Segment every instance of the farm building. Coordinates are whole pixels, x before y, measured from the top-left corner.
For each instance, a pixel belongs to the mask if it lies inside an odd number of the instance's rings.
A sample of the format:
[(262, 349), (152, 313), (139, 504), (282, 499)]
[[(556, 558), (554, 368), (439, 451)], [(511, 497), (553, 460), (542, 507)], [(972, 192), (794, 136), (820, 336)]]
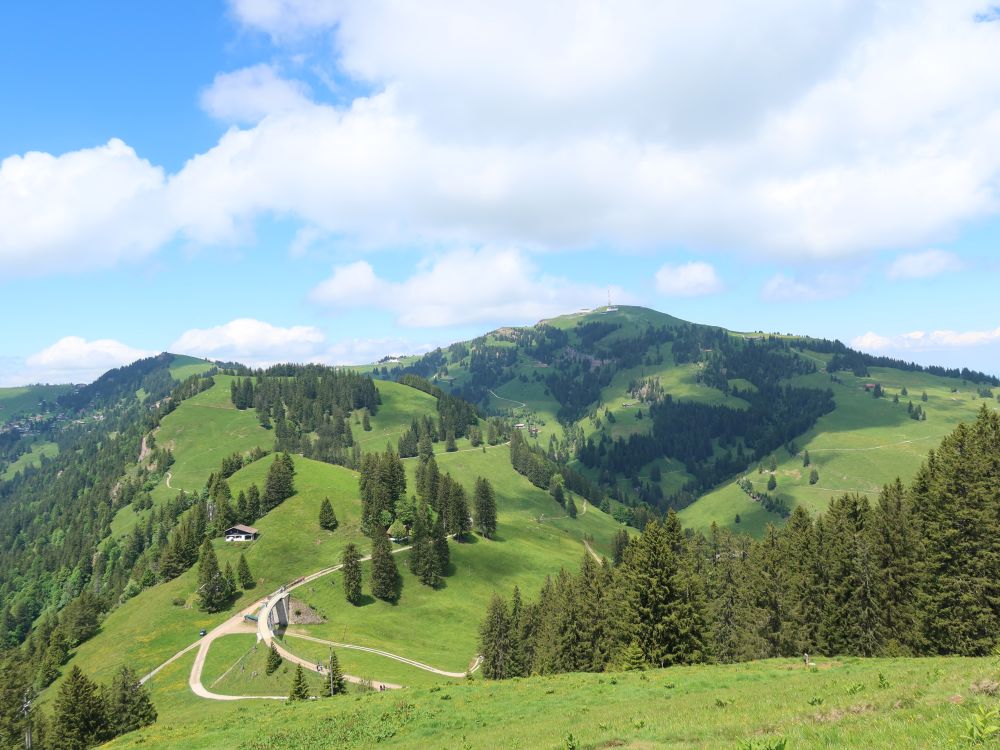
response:
[(237, 524), (226, 529), (224, 536), (227, 542), (251, 541), (256, 540), (259, 536), (259, 532), (256, 528), (240, 524)]

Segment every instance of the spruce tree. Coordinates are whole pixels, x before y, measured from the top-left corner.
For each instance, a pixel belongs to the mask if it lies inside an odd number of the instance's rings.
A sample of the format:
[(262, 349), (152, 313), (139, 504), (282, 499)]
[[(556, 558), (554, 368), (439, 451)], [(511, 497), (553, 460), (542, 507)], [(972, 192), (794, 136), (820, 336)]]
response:
[(775, 490), (777, 486), (777, 482), (774, 474), (773, 473), (769, 475), (767, 486), (767, 490), (771, 491)]
[(510, 677), (511, 635), (508, 611), (505, 602), (498, 594), (494, 592), (487, 610), (485, 618), (480, 626), (479, 650), (482, 657), (482, 672), (487, 679), (504, 679)]
[(251, 484), (247, 491), (247, 518), (249, 519), (246, 523), (251, 524), (263, 515), (260, 492), (256, 484)]
[(237, 570), (237, 575), (239, 580), (239, 584), (244, 590), (248, 590), (254, 588), (255, 582), (244, 554), (241, 553), (238, 563)]
[(470, 531), (472, 527), (466, 494), (464, 488), (456, 482), (452, 484), (449, 499), (448, 524), (448, 531), (459, 540), (463, 540), (466, 533)]
[(438, 512), (433, 528), (433, 548), (438, 564), (438, 569), (441, 575), (446, 575), (450, 562), (450, 552), (448, 544), (447, 534), (444, 523), (444, 515)]
[(454, 430), (448, 430), (446, 437), (446, 452), (453, 452), (457, 451), (456, 438)]
[(266, 513), (294, 494), (294, 486), (292, 462), (291, 457), (285, 453), (275, 457), (270, 467), (266, 478), (262, 501), (262, 511)]
[(297, 663), (290, 690), (289, 697), (289, 701), (295, 701), (308, 700), (310, 697), (309, 687), (304, 674), (301, 664)]
[(347, 692), (346, 682), (337, 657), (333, 649), (331, 647), (328, 663), (323, 695), (327, 697), (343, 694)]
[(106, 707), (97, 685), (84, 675), (78, 666), (74, 665), (60, 688), (55, 701), (55, 708), (51, 732), (52, 746), (65, 750), (85, 750), (110, 738), (110, 725), (108, 720)]
[(341, 562), (342, 564), (343, 584), (346, 600), (353, 605), (357, 605), (361, 602), (362, 590), (362, 577), (359, 552), (355, 543), (348, 543), (343, 550)]
[(327, 496), (322, 502), (319, 513), (319, 524), (321, 528), (330, 531), (336, 530), (339, 524), (333, 508)]
[(275, 645), (271, 642), (265, 668), (266, 674), (271, 675), (281, 666), (282, 658)]
[(362, 426), (364, 431), (371, 431), (372, 427), (369, 416), (368, 410), (366, 408), (363, 413), (362, 420)]
[(810, 456), (808, 450), (805, 450), (803, 454), (803, 467), (808, 467), (810, 464)]
[(230, 595), (229, 583), (220, 569), (214, 549), (210, 540), (206, 538), (200, 549), (199, 559), (198, 586), (199, 608), (208, 612), (218, 612), (225, 608)]
[(226, 600), (228, 601), (238, 590), (238, 583), (234, 572), (230, 562), (227, 561), (224, 569), (223, 576), (226, 583)]
[(150, 698), (148, 690), (140, 682), (136, 674), (127, 666), (123, 665), (115, 675), (104, 699), (106, 706), (112, 734), (116, 736), (139, 729), (155, 722), (157, 718), (157, 712)]
[(489, 481), (480, 476), (476, 481), (474, 495), (474, 514), (476, 527), (485, 538), (492, 538), (496, 535), (497, 516), (495, 492)]
[(578, 513), (576, 505), (572, 494), (568, 494), (566, 502), (566, 509), (567, 513), (570, 518), (576, 518)]
[(370, 582), (372, 595), (385, 601), (394, 601), (398, 596), (398, 583), (399, 575), (396, 563), (391, 552), (391, 544), (384, 532), (375, 534), (372, 539), (371, 577)]

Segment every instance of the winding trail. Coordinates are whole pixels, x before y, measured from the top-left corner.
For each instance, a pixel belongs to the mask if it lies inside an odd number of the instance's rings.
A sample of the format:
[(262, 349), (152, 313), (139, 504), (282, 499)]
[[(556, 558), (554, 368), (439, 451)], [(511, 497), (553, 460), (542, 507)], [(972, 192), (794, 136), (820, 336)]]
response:
[(809, 448), (809, 454), (825, 452), (866, 452), (880, 450), (906, 444), (910, 444), (930, 440), (940, 441), (945, 435), (935, 435), (903, 440), (893, 443), (861, 448)]
[(478, 655), (467, 672), (451, 672), (439, 669), (415, 660), (374, 648), (351, 644), (335, 642), (300, 633), (287, 632), (283, 635), (287, 638), (296, 638), (310, 641), (342, 649), (356, 650), (374, 654), (398, 661), (425, 671), (450, 678), (464, 678), (467, 674), (477, 671), (481, 665), (482, 657)]
[(522, 408), (527, 408), (527, 405), (523, 402), (515, 400), (500, 396), (491, 389), (487, 391), (495, 398), (499, 400), (505, 401), (516, 404)]
[(581, 541), (587, 550), (596, 562), (601, 563), (602, 559), (591, 546), (588, 540), (584, 539)]
[[(295, 589), (341, 569), (342, 563), (315, 572), (279, 589), (238, 612), (197, 640), (178, 652), (140, 679), (143, 684), (154, 677), (162, 670), (191, 651), (198, 649), (189, 676), (188, 684), (193, 693), (205, 699), (224, 701), (249, 700), (286, 700), (287, 696), (242, 696), (214, 693), (202, 684), (202, 675), (209, 648), (217, 638), (236, 633), (255, 633), (259, 640), (269, 647), (273, 645), (282, 658), (324, 676), (322, 665), (295, 655), (275, 637), (270, 624), (271, 613), (278, 601)], [(332, 642), (306, 635), (285, 633), (289, 637), (322, 643), (333, 647), (357, 650), (383, 656), (438, 675), (454, 678), (466, 677), (466, 673), (449, 672), (396, 654), (361, 645)], [(344, 680), (357, 684), (368, 684), (376, 690), (399, 689), (402, 685), (372, 680), (345, 674)], [(477, 655), (468, 672), (475, 672), (481, 664), (481, 657)], [(395, 554), (409, 550), (412, 546), (404, 546), (391, 551)], [(245, 615), (257, 615), (256, 625), (247, 621)], [(371, 559), (370, 555), (361, 558), (360, 563)]]

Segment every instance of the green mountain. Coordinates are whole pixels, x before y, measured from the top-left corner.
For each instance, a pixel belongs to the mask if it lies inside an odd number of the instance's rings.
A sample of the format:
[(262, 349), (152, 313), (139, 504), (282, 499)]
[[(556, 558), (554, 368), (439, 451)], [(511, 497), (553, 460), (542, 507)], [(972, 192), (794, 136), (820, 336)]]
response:
[[(984, 655), (995, 645), (994, 500), (997, 421), (992, 377), (872, 358), (830, 341), (701, 327), (640, 307), (568, 315), (525, 328), (505, 328), (421, 357), (358, 368), (280, 365), (264, 371), (164, 354), (111, 371), (91, 384), (57, 394), (39, 435), (8, 433), (19, 460), (45, 443), (56, 449), (0, 479), (0, 747), (20, 743), (27, 725), (20, 708), (25, 693), (35, 696), (30, 720), (39, 747), (58, 747), (89, 678), (108, 687), (103, 705), (130, 705), (148, 690), (159, 717), (154, 725), (124, 735), (115, 746), (361, 747), (390, 740), (404, 746), (724, 746), (765, 737), (814, 748), (847, 736), (858, 746), (944, 745), (955, 737), (952, 697), (988, 680), (988, 663), (968, 658), (856, 660), (856, 656)], [(315, 696), (325, 690), (332, 647), (354, 697), (311, 706), (250, 699), (287, 696), (299, 663), (306, 668), (299, 687)], [(288, 590), (287, 624), (272, 630), (252, 619)], [(89, 741), (102, 741), (148, 722), (111, 721), (111, 709)], [(361, 555), (358, 596), (338, 566), (352, 547)], [(228, 542), (223, 533), (237, 522), (257, 529), (253, 542)], [(796, 666), (804, 650), (825, 654), (814, 669)], [(148, 680), (141, 689), (119, 672), (123, 664)], [(703, 664), (774, 659), (736, 668)], [(960, 501), (948, 477), (966, 477)], [(527, 681), (495, 681), (491, 678), (541, 673)], [(880, 485), (916, 476), (910, 489)], [(686, 740), (678, 715), (696, 722)], [(283, 655), (275, 669), (267, 641)], [(944, 439), (935, 464), (925, 458)]]
[[(761, 534), (768, 523), (780, 523), (796, 505), (820, 511), (834, 494), (852, 491), (872, 493), (897, 477), (910, 478), (930, 448), (960, 422), (972, 420), (982, 402), (992, 403), (998, 378), (974, 371), (931, 367), (859, 353), (838, 342), (800, 336), (731, 331), (687, 322), (650, 309), (624, 306), (573, 313), (523, 328), (508, 327), (401, 362), (383, 362), (367, 369), (380, 378), (413, 373), (478, 405), (486, 413), (507, 414), (538, 434), (533, 440), (548, 453), (596, 483), (613, 498), (633, 508), (645, 503), (660, 512), (676, 508), (686, 526), (707, 530), (713, 522)], [(777, 487), (767, 489), (772, 475)]]

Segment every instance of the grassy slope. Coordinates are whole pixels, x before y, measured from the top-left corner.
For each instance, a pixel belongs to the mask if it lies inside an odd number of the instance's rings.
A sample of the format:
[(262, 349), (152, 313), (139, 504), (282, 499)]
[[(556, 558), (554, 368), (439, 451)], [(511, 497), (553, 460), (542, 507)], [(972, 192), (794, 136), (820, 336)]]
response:
[[(577, 519), (557, 518), (563, 511), (548, 495), (511, 470), (507, 446), (499, 447), (440, 455), (438, 461), (441, 472), (449, 472), (470, 491), (477, 476), (485, 476), (493, 483), (498, 499), (498, 539), (492, 541), (473, 536), (469, 542), (451, 544), (452, 571), (439, 591), (421, 585), (403, 564), (408, 552), (396, 556), (403, 576), (402, 596), (396, 606), (367, 597), (364, 606), (354, 607), (344, 601), (340, 576), (320, 579), (298, 590), (298, 595), (329, 618), (326, 623), (294, 628), (318, 637), (386, 649), (448, 671), (463, 672), (476, 654), (478, 625), (494, 590), (508, 595), (516, 584), (529, 596), (534, 596), (546, 575), (564, 567), (575, 569), (585, 551), (580, 540), (583, 534), (593, 535), (595, 549), (610, 553), (610, 544), (617, 525), (610, 517), (591, 507)], [(407, 461), (411, 489), (416, 461)], [(555, 519), (541, 522), (535, 520), (542, 515)], [(365, 592), (368, 587), (366, 565)]]
[[(819, 661), (818, 671), (808, 671), (796, 660), (774, 660), (740, 665), (684, 667), (640, 673), (576, 674), (495, 683), (477, 680), (467, 684), (363, 695), (304, 703), (198, 704), (176, 691), (186, 670), (183, 664), (164, 676), (165, 689), (153, 688), (162, 718), (156, 725), (119, 739), (112, 748), (149, 747), (190, 750), (224, 747), (252, 750), (271, 747), (293, 747), (299, 750), (370, 747), (381, 742), (396, 748), (565, 748), (570, 734), (580, 747), (675, 748), (679, 750), (737, 748), (746, 740), (786, 738), (790, 749), (950, 747), (963, 732), (965, 719), (983, 699), (972, 694), (969, 684), (993, 672), (987, 660), (937, 658), (921, 659)], [(888, 685), (879, 687), (879, 673)]]
[(40, 399), (52, 402), (59, 396), (72, 390), (72, 385), (32, 385), (28, 386), (8, 387), (0, 388), (0, 425), (22, 415), (36, 413)]
[[(72, 662), (102, 681), (123, 661), (143, 674), (197, 638), (198, 629), (218, 624), (238, 607), (243, 607), (285, 582), (339, 561), (344, 544), (353, 540), (367, 553), (369, 544), (359, 531), (360, 510), (356, 474), (346, 469), (296, 457), (296, 495), (256, 523), (262, 535), (255, 543), (236, 545), (215, 541), (220, 564), (235, 563), (243, 551), (259, 584), (255, 590), (245, 593), (227, 613), (208, 615), (194, 608), (195, 570), (147, 590), (110, 613), (98, 635), (80, 647)], [(361, 628), (351, 628), (352, 642), (370, 643), (415, 659), (440, 655), (424, 645), (428, 638), (416, 638), (416, 648), (411, 649), (413, 621), (426, 617), (440, 628), (445, 616), (455, 617), (463, 653), (434, 666), (462, 668), (474, 647), (475, 630), (494, 583), (506, 591), (517, 581), (533, 592), (546, 574), (565, 564), (575, 567), (583, 550), (577, 536), (584, 532), (594, 535), (596, 548), (606, 552), (616, 524), (593, 508), (576, 522), (566, 519), (537, 524), (532, 519), (541, 513), (559, 510), (549, 498), (510, 470), (507, 449), (503, 445), (488, 450), (441, 454), (439, 463), (470, 487), (478, 474), (491, 477), (499, 492), (502, 541), (453, 545), (457, 572), (441, 592), (429, 592), (411, 579), (398, 607), (380, 604), (359, 608), (367, 627), (370, 621), (375, 634), (364, 635)], [(227, 405), (229, 380), (220, 376), (215, 387), (185, 402), (164, 420), (158, 439), (171, 443), (177, 458), (173, 474), (187, 489), (199, 489), (223, 456), (270, 437), (257, 426), (252, 412), (239, 412)], [(385, 404), (372, 424), (408, 424), (416, 404), (433, 405), (423, 394), (401, 386), (381, 384)], [(426, 685), (427, 675), (382, 658), (344, 652), (344, 668), (358, 668), (362, 675)], [(262, 487), (272, 455), (237, 472), (229, 481), (234, 494), (254, 483)], [(324, 497), (329, 497), (341, 524), (333, 534), (318, 528), (318, 510)], [(330, 604), (317, 604), (331, 615), (343, 602), (339, 587), (331, 586), (332, 575), (312, 585), (333, 595)], [(506, 576), (493, 568), (506, 565), (519, 572)], [(310, 654), (309, 647), (296, 644), (292, 648)]]
[(169, 371), (172, 377), (177, 380), (182, 382), (189, 377), (196, 374), (200, 374), (207, 371), (213, 367), (212, 362), (198, 358), (185, 355), (173, 355), (174, 358), (169, 367)]
[(10, 464), (4, 472), (0, 473), (0, 480), (10, 480), (18, 473), (29, 466), (37, 468), (41, 463), (41, 457), (44, 456), (50, 458), (57, 456), (59, 452), (58, 445), (53, 442), (42, 442), (33, 444), (30, 451), (20, 456), (17, 460)]
[[(836, 374), (842, 383), (831, 383), (827, 374), (821, 373), (795, 378), (797, 384), (833, 389), (836, 405), (836, 410), (820, 418), (814, 428), (795, 441), (799, 452), (795, 456), (779, 449), (776, 494), (787, 499), (790, 505), (802, 504), (813, 512), (824, 509), (833, 495), (854, 491), (875, 495), (883, 485), (900, 477), (904, 482), (910, 479), (931, 449), (961, 421), (970, 422), (984, 403), (996, 409), (997, 401), (978, 398), (976, 388), (959, 380), (884, 368), (871, 368), (869, 378), (858, 378), (846, 372)], [(764, 511), (731, 482), (703, 496), (680, 514), (685, 526), (705, 529), (712, 521), (732, 527), (735, 514), (741, 514), (742, 524), (738, 527), (758, 534), (768, 522), (777, 523), (782, 519)], [(818, 469), (820, 478), (816, 485), (808, 485), (809, 469), (803, 467), (801, 450), (809, 450), (812, 465)], [(925, 422), (909, 419), (906, 405), (909, 400), (923, 407), (928, 415)], [(876, 399), (864, 391), (864, 383), (880, 383), (887, 392), (887, 398)], [(766, 488), (767, 474), (752, 472), (750, 477), (762, 490)], [(907, 387), (909, 394), (894, 405), (891, 397)], [(919, 397), (926, 390), (929, 400), (924, 404)]]

